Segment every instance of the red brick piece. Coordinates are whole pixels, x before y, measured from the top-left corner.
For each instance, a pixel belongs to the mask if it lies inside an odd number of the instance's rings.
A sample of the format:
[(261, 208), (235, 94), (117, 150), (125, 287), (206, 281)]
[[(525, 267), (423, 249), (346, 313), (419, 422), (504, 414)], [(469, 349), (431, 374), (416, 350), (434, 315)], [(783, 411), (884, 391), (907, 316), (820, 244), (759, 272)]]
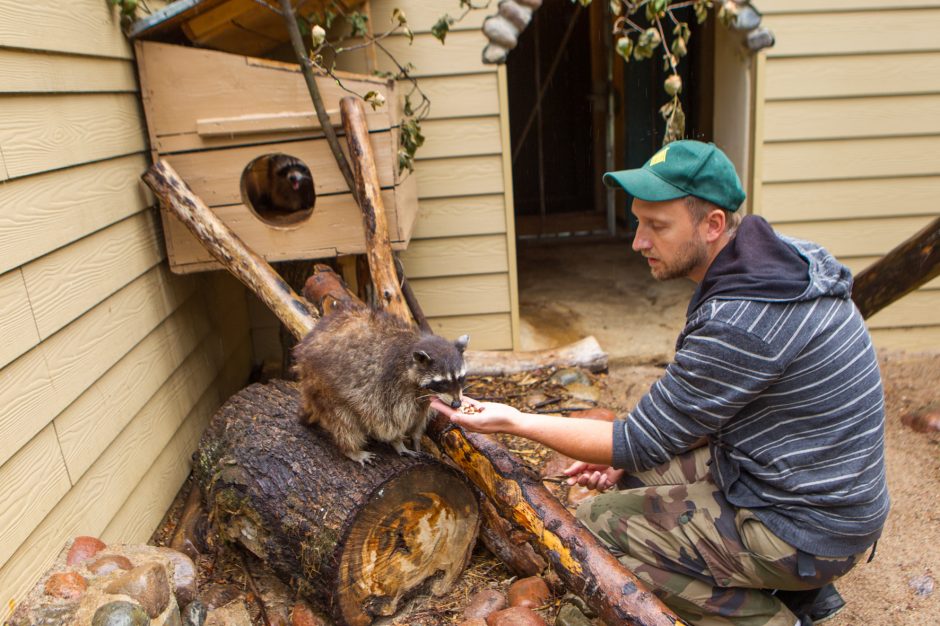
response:
[(106, 548), (106, 544), (94, 537), (86, 536), (78, 536), (74, 541), (68, 553), (66, 562), (69, 566), (79, 564), (92, 557), (100, 551)]
[(513, 607), (491, 614), (486, 620), (487, 626), (547, 626), (546, 622), (536, 613), (530, 609), (523, 607)]
[(78, 599), (84, 592), (87, 588), (87, 581), (80, 575), (74, 572), (61, 572), (51, 575), (45, 585), (45, 593), (48, 595), (68, 600)]

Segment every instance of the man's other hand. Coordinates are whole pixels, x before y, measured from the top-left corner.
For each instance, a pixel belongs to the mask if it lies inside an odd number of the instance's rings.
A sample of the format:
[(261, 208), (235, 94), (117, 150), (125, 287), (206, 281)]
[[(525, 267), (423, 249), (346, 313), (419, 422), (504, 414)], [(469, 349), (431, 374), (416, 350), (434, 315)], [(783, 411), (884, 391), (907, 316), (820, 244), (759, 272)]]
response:
[(600, 464), (592, 464), (580, 461), (576, 461), (563, 472), (568, 478), (568, 485), (576, 484), (600, 491), (604, 491), (609, 488), (616, 485), (624, 473), (624, 470), (615, 469), (609, 466)]

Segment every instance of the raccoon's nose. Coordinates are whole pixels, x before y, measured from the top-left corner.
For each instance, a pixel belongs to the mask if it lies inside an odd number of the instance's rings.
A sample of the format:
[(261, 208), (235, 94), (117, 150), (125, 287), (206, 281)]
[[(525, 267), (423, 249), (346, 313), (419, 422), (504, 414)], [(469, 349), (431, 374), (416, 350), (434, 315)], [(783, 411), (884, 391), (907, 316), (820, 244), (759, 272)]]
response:
[(456, 409), (460, 407), (462, 403), (460, 399), (456, 398), (452, 400), (450, 404), (451, 408), (452, 408)]

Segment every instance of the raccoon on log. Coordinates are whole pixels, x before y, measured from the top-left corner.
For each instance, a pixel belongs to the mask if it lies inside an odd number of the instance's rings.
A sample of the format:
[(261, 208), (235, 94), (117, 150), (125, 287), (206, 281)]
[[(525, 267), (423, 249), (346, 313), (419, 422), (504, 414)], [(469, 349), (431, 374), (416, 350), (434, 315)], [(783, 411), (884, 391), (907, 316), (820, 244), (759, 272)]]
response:
[(286, 154), (279, 153), (260, 156), (250, 164), (243, 179), (243, 192), (257, 213), (288, 214), (312, 209), (316, 200), (316, 195), (312, 175), (308, 167), (301, 160)]
[[(311, 332), (298, 343), (293, 352), (294, 362), (293, 371), (298, 378), (302, 401), (301, 422), (309, 425), (318, 424), (331, 435), (338, 448), (349, 458), (362, 464), (372, 462), (374, 454), (362, 449), (371, 438), (390, 444), (399, 455), (416, 455), (420, 450), (420, 439), (426, 427), (431, 399), (434, 395), (454, 408), (459, 407), (467, 369), (462, 356), (470, 338), (465, 334), (453, 342), (433, 334), (422, 333), (403, 321), (384, 312), (360, 308), (339, 308), (322, 318)], [(412, 441), (413, 451), (405, 446), (406, 437)]]

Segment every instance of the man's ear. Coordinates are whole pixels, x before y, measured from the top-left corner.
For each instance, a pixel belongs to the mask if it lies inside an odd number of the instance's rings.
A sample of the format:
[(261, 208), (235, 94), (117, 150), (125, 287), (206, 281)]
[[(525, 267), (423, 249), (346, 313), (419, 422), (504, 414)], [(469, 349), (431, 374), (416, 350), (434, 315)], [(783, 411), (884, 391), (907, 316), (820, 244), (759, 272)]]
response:
[(704, 234), (706, 242), (711, 243), (719, 239), (725, 233), (726, 227), (726, 215), (723, 210), (713, 205), (713, 207), (706, 216), (704, 223), (706, 229)]

